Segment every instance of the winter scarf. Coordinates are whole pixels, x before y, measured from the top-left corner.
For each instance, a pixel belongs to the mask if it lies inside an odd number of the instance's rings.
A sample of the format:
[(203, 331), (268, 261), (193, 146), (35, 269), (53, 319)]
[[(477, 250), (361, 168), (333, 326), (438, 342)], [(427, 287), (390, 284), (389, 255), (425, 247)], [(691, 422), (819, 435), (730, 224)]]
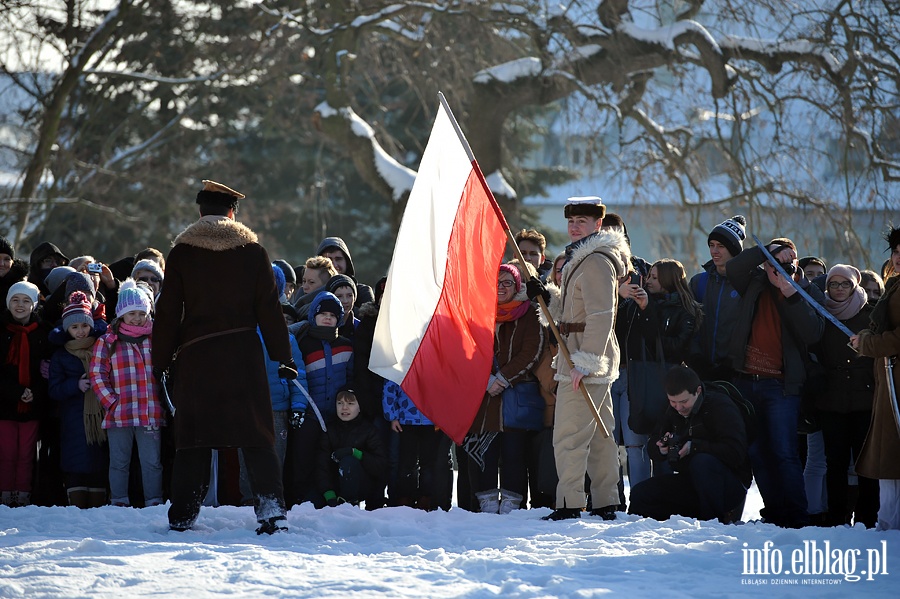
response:
[(511, 322), (517, 320), (525, 314), (532, 305), (529, 301), (514, 300), (502, 304), (498, 304), (496, 320), (498, 322)]
[(31, 388), (30, 351), (30, 345), (28, 334), (35, 330), (38, 326), (38, 322), (32, 322), (27, 325), (21, 325), (13, 323), (7, 323), (7, 330), (14, 334), (10, 344), (9, 352), (7, 358), (7, 362), (12, 365), (18, 366), (18, 380), (19, 384), (27, 388)]
[(865, 290), (856, 285), (847, 300), (841, 301), (836, 301), (826, 295), (825, 306), (828, 311), (839, 320), (844, 321), (854, 317), (867, 304), (867, 296)]
[[(99, 400), (90, 386), (84, 395), (83, 420), (86, 440), (89, 445), (102, 443), (106, 438), (106, 433), (102, 426), (103, 413)], [(90, 362), (96, 338), (89, 336), (82, 339), (72, 339), (66, 342), (64, 346), (69, 353), (79, 359), (84, 367), (86, 373), (90, 371)]]
[(148, 320), (146, 324), (142, 326), (129, 325), (123, 322), (120, 323), (117, 329), (117, 334), (118, 338), (126, 342), (139, 343), (146, 337), (150, 335), (152, 331), (152, 321)]
[(322, 341), (331, 342), (335, 341), (338, 337), (338, 327), (329, 327), (317, 325), (311, 325), (308, 329), (309, 336)]

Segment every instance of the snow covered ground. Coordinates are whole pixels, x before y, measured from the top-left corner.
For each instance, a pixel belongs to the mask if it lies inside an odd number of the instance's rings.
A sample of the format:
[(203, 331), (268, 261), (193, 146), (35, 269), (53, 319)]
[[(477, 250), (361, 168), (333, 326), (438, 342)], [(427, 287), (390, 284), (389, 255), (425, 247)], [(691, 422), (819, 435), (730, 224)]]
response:
[[(604, 595), (640, 597), (727, 597), (731, 596), (816, 597), (896, 597), (900, 572), (900, 531), (878, 532), (858, 528), (785, 530), (759, 523), (730, 526), (678, 518), (662, 523), (621, 514), (614, 523), (586, 517), (579, 521), (541, 522), (548, 509), (524, 510), (505, 516), (469, 513), (459, 509), (428, 513), (406, 508), (388, 508), (369, 513), (347, 505), (319, 511), (307, 505), (295, 507), (288, 515), (289, 532), (257, 537), (251, 507), (204, 508), (195, 530), (180, 534), (168, 531), (165, 505), (141, 510), (109, 507), (83, 511), (73, 508), (0, 508), (0, 597), (40, 598), (237, 597), (593, 597)], [(744, 516), (748, 521), (758, 516), (759, 497), (751, 492)], [(828, 571), (822, 566), (821, 551), (828, 551)]]

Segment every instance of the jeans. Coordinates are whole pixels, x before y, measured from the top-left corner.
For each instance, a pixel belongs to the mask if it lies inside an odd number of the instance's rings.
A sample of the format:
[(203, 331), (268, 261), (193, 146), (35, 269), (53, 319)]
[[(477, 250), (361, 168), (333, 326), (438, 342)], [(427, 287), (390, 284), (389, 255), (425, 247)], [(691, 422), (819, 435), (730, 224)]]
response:
[(757, 437), (748, 449), (753, 473), (765, 506), (762, 514), (766, 520), (780, 526), (797, 527), (808, 525), (807, 501), (797, 439), (800, 399), (799, 395), (788, 395), (784, 393), (783, 381), (775, 379), (764, 379), (756, 381), (739, 378), (734, 383), (745, 399), (750, 400), (755, 409), (757, 422)]
[(615, 422), (615, 436), (617, 444), (626, 448), (628, 476), (631, 488), (650, 477), (651, 471), (651, 461), (647, 453), (646, 446), (648, 435), (641, 435), (632, 431), (628, 425), (630, 410), (627, 388), (627, 375), (625, 369), (620, 369), (618, 378), (612, 385), (610, 391), (612, 399)]
[(828, 496), (825, 482), (826, 470), (826, 460), (824, 439), (822, 430), (805, 434), (807, 447), (806, 461), (803, 472), (805, 489), (807, 497), (809, 514), (821, 514), (826, 512), (828, 508)]
[[(691, 455), (678, 474), (659, 474), (632, 488), (629, 513), (664, 521), (675, 514), (705, 520), (716, 518), (731, 520), (730, 511), (741, 505), (746, 495), (746, 490), (737, 475), (729, 469), (715, 456), (703, 452)], [(741, 514), (733, 514), (736, 520)]]
[(136, 427), (119, 427), (106, 429), (110, 454), (109, 477), (111, 500), (113, 504), (131, 505), (128, 495), (129, 472), (133, 445), (136, 441), (140, 462), (145, 502), (145, 506), (159, 505), (162, 500), (161, 432), (159, 428), (134, 426)]

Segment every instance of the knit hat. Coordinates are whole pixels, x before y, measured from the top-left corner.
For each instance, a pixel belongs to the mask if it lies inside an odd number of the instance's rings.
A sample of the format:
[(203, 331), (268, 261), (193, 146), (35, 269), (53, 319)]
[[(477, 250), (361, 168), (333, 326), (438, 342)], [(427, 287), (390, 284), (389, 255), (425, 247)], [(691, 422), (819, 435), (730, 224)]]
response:
[(736, 215), (715, 226), (708, 238), (708, 242), (715, 240), (723, 244), (733, 257), (741, 253), (743, 249), (743, 242), (746, 237), (745, 229), (746, 221), (744, 216), (740, 215)]
[(823, 259), (813, 256), (807, 256), (799, 259), (798, 264), (801, 270), (804, 269), (811, 263), (820, 265), (824, 271), (828, 272), (828, 268)]
[(859, 286), (861, 282), (861, 273), (857, 268), (851, 265), (840, 264), (836, 264), (827, 272), (826, 281), (826, 286), (833, 276), (837, 275), (845, 278), (850, 281), (854, 282), (855, 286)]
[(91, 277), (87, 273), (79, 272), (75, 272), (68, 275), (65, 280), (65, 297), (70, 297), (74, 291), (83, 291), (88, 297), (92, 299), (96, 297), (95, 289)]
[(505, 272), (509, 274), (514, 278), (515, 282), (515, 293), (518, 293), (522, 287), (521, 274), (519, 271), (519, 269), (512, 265), (508, 264), (502, 264), (499, 268), (499, 272)]
[(297, 276), (295, 271), (293, 267), (286, 261), (281, 259), (273, 260), (273, 265), (277, 266), (282, 272), (285, 278), (286, 283), (293, 283), (296, 287), (297, 281)]
[(85, 294), (79, 291), (72, 293), (62, 313), (62, 320), (63, 328), (66, 329), (73, 324), (84, 323), (93, 326), (93, 320), (91, 306), (91, 302)]
[(0, 254), (4, 254), (9, 255), (11, 259), (15, 259), (15, 254), (14, 247), (10, 241), (4, 237), (0, 235)]
[(335, 293), (338, 288), (348, 286), (353, 290), (354, 299), (357, 295), (357, 286), (355, 281), (351, 277), (344, 274), (338, 274), (331, 277), (327, 282), (325, 288), (329, 293)]
[(276, 283), (277, 293), (280, 298), (285, 292), (286, 283), (285, 276), (281, 268), (273, 263), (272, 265), (273, 275)]
[(323, 291), (317, 294), (310, 305), (309, 313), (311, 322), (314, 323), (317, 315), (323, 312), (332, 312), (336, 317), (339, 322), (344, 316), (344, 311), (341, 303), (331, 292)]
[(288, 316), (292, 318), (295, 323), (299, 318), (297, 311), (294, 306), (289, 303), (282, 303), (281, 306), (283, 315)]
[(164, 274), (158, 263), (154, 260), (146, 259), (142, 259), (135, 264), (131, 272), (131, 276), (133, 279), (138, 271), (145, 270), (151, 272), (162, 282), (164, 279)]
[(605, 216), (606, 208), (603, 204), (601, 198), (597, 196), (586, 196), (582, 197), (569, 197), (563, 211), (565, 218), (576, 216), (588, 216), (601, 219)]
[(27, 296), (31, 299), (33, 304), (37, 307), (40, 292), (37, 286), (27, 281), (20, 281), (13, 284), (9, 289), (6, 299), (6, 306), (8, 307), (13, 296), (17, 294), (22, 294)]
[(52, 269), (44, 280), (45, 285), (51, 294), (63, 283), (69, 275), (76, 272), (75, 269), (69, 266), (60, 266)]
[(120, 286), (116, 308), (116, 316), (121, 317), (125, 314), (132, 311), (143, 311), (146, 315), (150, 313), (152, 306), (151, 300), (148, 296), (146, 292), (138, 288), (134, 280), (129, 278)]

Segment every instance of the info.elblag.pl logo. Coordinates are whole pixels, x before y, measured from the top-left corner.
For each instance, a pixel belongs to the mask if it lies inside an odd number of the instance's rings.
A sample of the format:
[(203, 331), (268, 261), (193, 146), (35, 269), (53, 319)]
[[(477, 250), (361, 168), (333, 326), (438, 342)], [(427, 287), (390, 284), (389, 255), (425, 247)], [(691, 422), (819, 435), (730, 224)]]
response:
[(792, 584), (805, 585), (816, 584), (831, 585), (845, 582), (872, 581), (878, 576), (888, 575), (887, 564), (887, 541), (882, 540), (880, 547), (863, 549), (855, 548), (843, 549), (831, 546), (829, 539), (823, 542), (804, 540), (803, 546), (791, 550), (789, 554), (774, 546), (773, 541), (766, 541), (761, 548), (751, 548), (744, 542), (742, 551), (743, 567), (742, 575), (749, 578), (742, 579), (742, 584)]

